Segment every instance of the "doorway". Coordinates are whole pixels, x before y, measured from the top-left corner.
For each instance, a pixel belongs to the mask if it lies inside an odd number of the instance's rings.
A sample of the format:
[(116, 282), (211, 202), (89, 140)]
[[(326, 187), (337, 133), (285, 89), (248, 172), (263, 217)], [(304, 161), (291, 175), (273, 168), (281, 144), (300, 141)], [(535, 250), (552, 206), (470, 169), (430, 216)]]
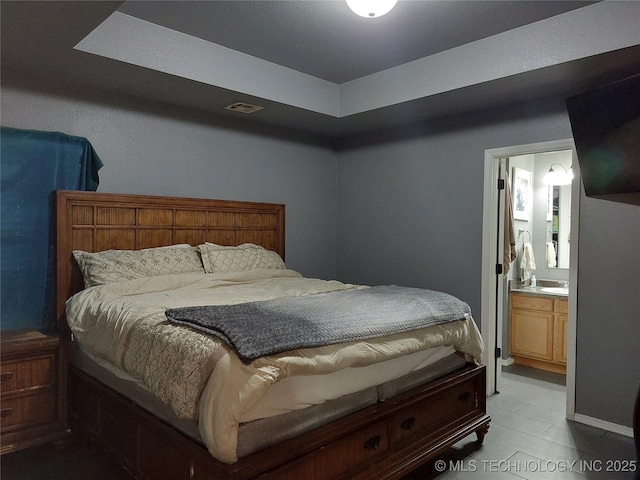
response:
[[(549, 222), (538, 228), (536, 239), (538, 243), (536, 262), (540, 262), (543, 267), (532, 272), (542, 280), (567, 280), (569, 287), (567, 301), (568, 309), (566, 327), (567, 346), (566, 353), (567, 418), (572, 419), (575, 411), (575, 343), (577, 260), (579, 205), (579, 170), (572, 139), (485, 150), (485, 169), (483, 223), (482, 329), (485, 346), (485, 363), (487, 367), (487, 395), (500, 392), (503, 357), (507, 357), (509, 336), (505, 332), (504, 320), (509, 318), (508, 299), (510, 280), (520, 279), (520, 254), (523, 244), (534, 240), (534, 220)], [(538, 171), (534, 178), (536, 157), (540, 163), (554, 163), (556, 152), (564, 152), (569, 156), (575, 179), (566, 189), (565, 197), (569, 196), (570, 205), (565, 227), (570, 233), (570, 248), (562, 246), (569, 258), (569, 268), (564, 271), (547, 269), (547, 257), (545, 249), (548, 243), (554, 245), (553, 228), (546, 229), (547, 225), (553, 225), (553, 190), (547, 188), (549, 195), (548, 199), (535, 198), (549, 207), (543, 212), (534, 213), (530, 206), (535, 204), (533, 195), (542, 196), (541, 189), (526, 199), (531, 203), (515, 205), (514, 235), (519, 256), (511, 266), (511, 274), (506, 276), (502, 273), (503, 265), (504, 236), (505, 190), (500, 189), (500, 179), (514, 181), (513, 174), (516, 166), (518, 175), (526, 179), (530, 185), (535, 185), (535, 179), (540, 184), (542, 174)], [(555, 246), (558, 253), (560, 246)]]

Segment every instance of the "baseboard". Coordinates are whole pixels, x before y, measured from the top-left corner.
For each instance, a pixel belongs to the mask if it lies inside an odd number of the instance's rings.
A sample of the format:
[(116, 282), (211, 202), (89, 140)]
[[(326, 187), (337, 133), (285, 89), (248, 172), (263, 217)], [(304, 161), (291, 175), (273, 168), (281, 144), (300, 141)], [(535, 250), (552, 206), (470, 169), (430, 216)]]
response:
[(584, 424), (604, 430), (614, 433), (633, 438), (633, 430), (632, 428), (610, 422), (585, 415), (577, 413), (574, 414), (574, 419), (576, 422)]
[(512, 356), (507, 358), (502, 358), (501, 361), (503, 367), (507, 367), (515, 363), (515, 361)]

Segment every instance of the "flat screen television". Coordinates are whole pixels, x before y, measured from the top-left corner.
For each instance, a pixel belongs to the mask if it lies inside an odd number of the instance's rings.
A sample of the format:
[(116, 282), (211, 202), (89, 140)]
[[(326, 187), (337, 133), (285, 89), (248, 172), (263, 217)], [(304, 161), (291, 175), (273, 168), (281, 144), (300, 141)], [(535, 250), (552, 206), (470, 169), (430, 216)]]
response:
[(566, 102), (583, 183), (586, 196), (640, 205), (640, 75), (636, 75), (598, 89), (568, 98)]

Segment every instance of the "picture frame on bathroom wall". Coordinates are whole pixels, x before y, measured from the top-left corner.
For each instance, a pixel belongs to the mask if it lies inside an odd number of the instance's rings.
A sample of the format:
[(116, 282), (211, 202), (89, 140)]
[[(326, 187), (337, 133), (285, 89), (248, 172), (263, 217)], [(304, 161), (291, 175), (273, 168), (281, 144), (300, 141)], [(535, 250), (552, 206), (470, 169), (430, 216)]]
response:
[(529, 221), (531, 214), (532, 179), (532, 172), (514, 166), (513, 173), (513, 178), (512, 182), (513, 188), (513, 214), (515, 220), (522, 220)]

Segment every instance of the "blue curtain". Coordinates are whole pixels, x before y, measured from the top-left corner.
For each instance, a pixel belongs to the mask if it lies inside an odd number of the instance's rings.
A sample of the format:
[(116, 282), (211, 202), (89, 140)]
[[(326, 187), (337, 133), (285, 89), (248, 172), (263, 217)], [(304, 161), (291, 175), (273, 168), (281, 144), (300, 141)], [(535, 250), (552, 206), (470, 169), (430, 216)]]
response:
[(54, 132), (30, 131), (2, 127), (0, 131), (1, 227), (0, 259), (1, 269), (0, 286), (1, 294), (0, 313), (1, 329), (32, 328), (51, 331), (55, 324), (55, 204), (55, 190), (96, 190), (99, 182), (98, 171), (103, 164), (87, 139)]

